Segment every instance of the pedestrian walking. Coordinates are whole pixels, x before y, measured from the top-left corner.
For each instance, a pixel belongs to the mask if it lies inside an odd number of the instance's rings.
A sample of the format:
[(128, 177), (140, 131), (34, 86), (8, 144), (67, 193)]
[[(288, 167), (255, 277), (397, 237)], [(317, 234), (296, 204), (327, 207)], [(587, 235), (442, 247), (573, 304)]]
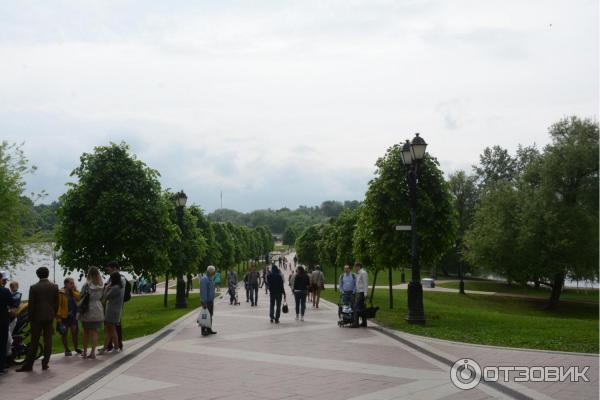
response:
[(298, 259), (296, 253), (293, 258), (294, 269), (295, 267), (296, 269)]
[(76, 288), (74, 279), (70, 277), (64, 279), (64, 284), (63, 288), (59, 290), (59, 294), (58, 311), (56, 317), (58, 330), (61, 335), (61, 338), (66, 356), (72, 356), (72, 352), (69, 348), (68, 341), (68, 336), (70, 331), (73, 345), (73, 349), (80, 355), (82, 352), (78, 345), (78, 322), (76, 317), (77, 311), (77, 304), (80, 299), (80, 293)]
[(266, 278), (268, 273), (267, 265), (265, 265), (262, 270), (262, 279), (261, 286), (259, 287), (265, 286), (265, 294), (268, 294), (269, 290), (269, 288), (268, 283)]
[(230, 305), (234, 305), (239, 303), (237, 303), (237, 298), (236, 293), (238, 280), (237, 275), (233, 269), (231, 269), (228, 273), (227, 277), (228, 293), (230, 297)]
[[(95, 359), (98, 334), (98, 330), (102, 326), (104, 319), (104, 311), (101, 302), (104, 290), (101, 276), (98, 267), (90, 267), (86, 277), (86, 282), (83, 286), (81, 292), (81, 297), (78, 312), (78, 319), (81, 323), (83, 328), (83, 350), (82, 357), (85, 359)], [(89, 356), (87, 351), (91, 341), (91, 350)]]
[[(203, 309), (208, 309), (211, 317), (211, 321), (213, 321), (214, 306), (215, 292), (215, 287), (213, 278), (217, 269), (211, 265), (207, 267), (206, 274), (201, 278), (200, 283), (200, 287), (201, 305)], [(217, 332), (212, 330), (212, 327), (202, 327), (201, 330), (203, 337), (211, 334), (216, 334)]]
[(293, 280), (293, 290), (295, 301), (296, 316), (296, 320), (301, 319), (299, 320), (304, 321), (304, 317), (306, 306), (306, 299), (310, 284), (310, 280), (306, 272), (302, 266), (298, 266), (296, 274)]
[(365, 305), (365, 301), (368, 291), (368, 274), (360, 262), (355, 262), (356, 278), (356, 297), (354, 307), (354, 321), (351, 327), (355, 328), (359, 327), (359, 315), (361, 318), (362, 322), (360, 326), (367, 327), (367, 320), (364, 315)]
[(259, 274), (255, 266), (252, 266), (250, 271), (247, 274), (246, 278), (249, 286), (251, 307), (257, 306), (259, 287), (261, 283), (261, 279)]
[(7, 373), (6, 365), (8, 337), (10, 321), (10, 310), (15, 308), (13, 298), (9, 289), (5, 287), (6, 283), (8, 280), (8, 273), (3, 271), (0, 274), (0, 376)]
[(105, 286), (103, 296), (105, 303), (105, 307), (104, 330), (105, 334), (104, 341), (104, 347), (97, 352), (100, 354), (104, 354), (111, 347), (113, 353), (117, 353), (121, 352), (118, 335), (116, 329), (117, 324), (121, 321), (121, 318), (123, 306), (123, 301), (125, 289), (122, 282), (121, 275), (117, 272), (113, 272), (109, 278), (109, 284)]
[(311, 275), (311, 282), (313, 289), (313, 295), (312, 302), (313, 308), (319, 308), (320, 294), (324, 287), (325, 278), (320, 266), (317, 266)]
[(250, 286), (248, 281), (249, 273), (251, 271), (247, 271), (245, 274), (243, 279), (246, 296), (246, 303), (250, 302)]
[(34, 362), (36, 358), (40, 338), (43, 334), (44, 344), (44, 356), (42, 360), (42, 370), (48, 370), (50, 357), (52, 353), (52, 346), (53, 322), (58, 310), (58, 286), (48, 280), (49, 272), (48, 268), (44, 267), (39, 267), (36, 272), (39, 282), (31, 286), (29, 291), (28, 310), (30, 321), (30, 328), (31, 338), (29, 350), (23, 365), (17, 372), (28, 372), (32, 371)]
[(279, 322), (281, 311), (281, 305), (282, 297), (286, 300), (286, 295), (284, 285), (284, 279), (282, 273), (274, 263), (271, 267), (271, 272), (267, 276), (267, 280), (270, 290), (270, 304), (269, 308), (270, 322), (273, 323), (279, 324)]

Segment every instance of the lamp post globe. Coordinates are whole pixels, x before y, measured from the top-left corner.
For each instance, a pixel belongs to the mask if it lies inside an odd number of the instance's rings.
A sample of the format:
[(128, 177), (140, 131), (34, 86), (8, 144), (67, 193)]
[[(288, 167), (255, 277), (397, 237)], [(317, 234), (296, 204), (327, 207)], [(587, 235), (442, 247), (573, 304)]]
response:
[(425, 154), (427, 146), (427, 144), (423, 138), (421, 137), (419, 133), (416, 133), (411, 143), (411, 152), (414, 160), (418, 161), (422, 160)]
[(413, 160), (412, 152), (411, 148), (411, 144), (409, 140), (408, 141), (407, 139), (402, 148), (401, 155), (401, 157), (403, 165), (407, 167), (411, 165)]
[[(186, 287), (183, 277), (183, 270), (184, 264), (182, 251), (179, 252), (178, 266), (176, 292), (176, 301), (175, 308), (187, 308)], [(176, 206), (177, 220), (178, 225), (182, 234), (182, 241), (183, 239), (183, 214), (184, 208), (187, 202), (187, 196), (182, 190), (175, 194), (174, 198)]]

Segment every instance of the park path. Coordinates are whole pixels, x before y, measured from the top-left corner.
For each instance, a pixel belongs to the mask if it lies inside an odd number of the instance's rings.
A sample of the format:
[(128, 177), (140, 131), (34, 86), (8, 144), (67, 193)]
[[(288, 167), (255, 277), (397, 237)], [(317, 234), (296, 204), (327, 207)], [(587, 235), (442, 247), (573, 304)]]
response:
[[(352, 400), (522, 398), (545, 399), (598, 399), (598, 356), (590, 355), (508, 349), (455, 343), (373, 328), (350, 329), (337, 327), (337, 306), (324, 301), (319, 309), (308, 308), (304, 322), (294, 320), (293, 301), (290, 302), (291, 313), (283, 316), (279, 325), (269, 323), (267, 298), (263, 289), (259, 295), (259, 306), (250, 308), (243, 291), (239, 291), (241, 306), (230, 306), (227, 298), (216, 300), (214, 325), (217, 335), (202, 338), (195, 322), (197, 310), (157, 333), (129, 345), (123, 354), (104, 356), (94, 362), (54, 356), (50, 371), (42, 372), (38, 363), (32, 375), (11, 373), (0, 380), (2, 398), (16, 400), (37, 398), (41, 400), (74, 398), (92, 400), (115, 399), (121, 400), (196, 399), (288, 399)], [(455, 361), (465, 357), (473, 358), (482, 365), (523, 365), (590, 366), (591, 383), (536, 383), (518, 384), (511, 382), (500, 387), (481, 384), (474, 389), (463, 391), (452, 385), (449, 376), (450, 367), (443, 360)]]

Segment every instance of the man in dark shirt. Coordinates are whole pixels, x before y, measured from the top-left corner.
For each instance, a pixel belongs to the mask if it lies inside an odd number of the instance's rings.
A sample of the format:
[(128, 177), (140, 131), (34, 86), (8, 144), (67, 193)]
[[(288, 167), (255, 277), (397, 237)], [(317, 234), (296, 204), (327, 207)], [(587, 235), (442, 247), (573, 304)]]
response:
[(269, 310), (270, 314), (270, 321), (278, 324), (280, 316), (281, 311), (281, 307), (282, 295), (285, 299), (286, 295), (284, 285), (284, 280), (282, 275), (280, 271), (274, 263), (271, 268), (271, 272), (267, 276), (267, 282), (269, 287), (270, 293), (270, 306)]
[(40, 267), (35, 271), (40, 281), (30, 287), (28, 303), (28, 311), (30, 320), (31, 332), (31, 341), (28, 353), (22, 367), (16, 370), (18, 372), (27, 372), (32, 371), (34, 361), (39, 344), (39, 340), (43, 331), (44, 345), (44, 356), (42, 360), (42, 369), (45, 370), (49, 369), (49, 361), (52, 351), (52, 347), (53, 321), (58, 311), (59, 291), (58, 286), (48, 280), (49, 272), (48, 268), (44, 267)]
[[(14, 308), (14, 302), (10, 290), (0, 283), (0, 375), (3, 375), (7, 372), (6, 367), (6, 354), (8, 339), (9, 321), (10, 323), (9, 309)], [(8, 279), (8, 274), (5, 272), (0, 272), (0, 281), (5, 283)]]

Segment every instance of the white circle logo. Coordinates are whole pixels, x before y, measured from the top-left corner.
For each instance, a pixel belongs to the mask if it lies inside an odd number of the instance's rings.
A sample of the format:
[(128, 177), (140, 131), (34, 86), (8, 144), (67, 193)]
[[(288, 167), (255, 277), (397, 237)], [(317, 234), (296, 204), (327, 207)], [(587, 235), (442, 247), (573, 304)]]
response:
[(455, 362), (450, 371), (450, 378), (455, 386), (463, 390), (468, 390), (477, 386), (481, 380), (482, 372), (481, 368), (478, 363), (473, 360), (468, 358), (464, 358)]

